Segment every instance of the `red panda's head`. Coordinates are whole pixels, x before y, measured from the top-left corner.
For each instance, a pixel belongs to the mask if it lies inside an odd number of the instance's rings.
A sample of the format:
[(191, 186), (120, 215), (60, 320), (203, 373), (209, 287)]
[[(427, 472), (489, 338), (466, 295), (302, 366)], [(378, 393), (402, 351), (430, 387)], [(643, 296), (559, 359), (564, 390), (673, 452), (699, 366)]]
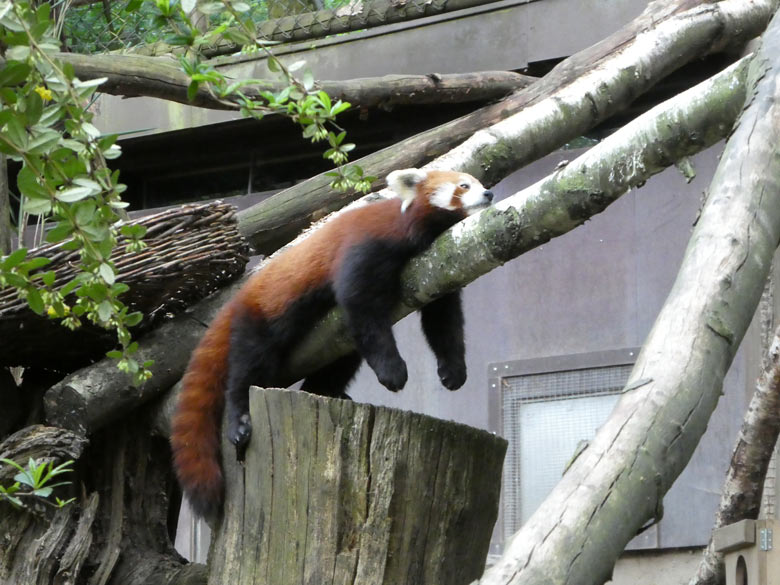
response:
[(476, 178), (468, 174), (454, 171), (404, 169), (391, 172), (387, 177), (388, 187), (396, 193), (402, 200), (402, 211), (404, 211), (417, 200), (430, 207), (453, 211), (460, 211), (465, 217), (489, 206), (493, 198), (493, 193), (485, 188)]

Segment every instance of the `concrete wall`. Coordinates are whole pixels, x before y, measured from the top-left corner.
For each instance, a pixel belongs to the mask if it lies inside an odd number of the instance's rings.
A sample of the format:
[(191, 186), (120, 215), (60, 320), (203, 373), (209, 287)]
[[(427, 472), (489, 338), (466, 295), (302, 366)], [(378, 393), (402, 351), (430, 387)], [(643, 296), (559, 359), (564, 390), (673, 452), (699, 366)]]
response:
[(614, 568), (613, 579), (606, 585), (686, 585), (696, 570), (701, 556), (701, 549), (688, 549), (686, 550), (672, 550), (660, 552), (647, 552), (626, 554), (618, 560)]

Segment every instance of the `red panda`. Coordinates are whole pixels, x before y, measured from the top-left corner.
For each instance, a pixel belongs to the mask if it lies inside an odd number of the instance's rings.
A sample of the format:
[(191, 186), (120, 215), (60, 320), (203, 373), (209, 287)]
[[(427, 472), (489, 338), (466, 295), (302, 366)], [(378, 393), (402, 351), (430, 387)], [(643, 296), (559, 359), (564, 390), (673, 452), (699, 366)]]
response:
[[(184, 377), (177, 408), (172, 420), (171, 444), (177, 477), (196, 514), (213, 519), (221, 507), (224, 487), (220, 459), (220, 425), (223, 408), (227, 407), (227, 436), (241, 454), (251, 434), (248, 406), (248, 386), (272, 387), (280, 383), (278, 371), (288, 352), (316, 319), (336, 304), (341, 306), (358, 350), (307, 376), (301, 389), (322, 395), (348, 398), (344, 391), (365, 358), (381, 383), (393, 392), (402, 389), (407, 380), (407, 370), (392, 333), (391, 311), (400, 299), (400, 272), (409, 259), (429, 246), (438, 235), (470, 214), (490, 205), (493, 195), (472, 176), (460, 172), (405, 169), (388, 174), (388, 187), (400, 196), (344, 212), (300, 242), (279, 254), (253, 275), (217, 315), (193, 353)], [(454, 391), (466, 380), (463, 322), (459, 291), (437, 299), (421, 310), (423, 332), (438, 361), (438, 374), (444, 386)]]

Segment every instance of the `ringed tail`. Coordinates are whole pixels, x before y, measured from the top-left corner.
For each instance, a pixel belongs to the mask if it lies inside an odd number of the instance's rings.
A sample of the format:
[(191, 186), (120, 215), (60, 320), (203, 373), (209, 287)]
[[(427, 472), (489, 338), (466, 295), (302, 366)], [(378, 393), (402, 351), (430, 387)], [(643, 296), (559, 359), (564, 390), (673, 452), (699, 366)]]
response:
[(182, 387), (178, 400), (178, 406), (172, 420), (171, 444), (176, 475), (195, 513), (200, 517), (215, 518), (221, 508), (224, 495), (224, 481), (220, 456), (220, 429), (225, 400), (225, 386), (227, 374), (231, 324), (233, 313), (233, 303), (229, 303), (220, 310), (193, 353), (182, 381)]

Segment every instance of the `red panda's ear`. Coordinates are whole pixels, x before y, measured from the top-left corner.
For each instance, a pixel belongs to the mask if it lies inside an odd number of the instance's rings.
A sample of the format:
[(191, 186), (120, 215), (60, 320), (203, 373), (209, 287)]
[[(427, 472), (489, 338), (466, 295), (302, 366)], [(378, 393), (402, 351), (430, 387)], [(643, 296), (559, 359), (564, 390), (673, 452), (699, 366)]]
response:
[(416, 196), (416, 185), (427, 177), (427, 173), (423, 170), (411, 168), (393, 171), (387, 175), (387, 184), (390, 189), (404, 201), (406, 206)]

